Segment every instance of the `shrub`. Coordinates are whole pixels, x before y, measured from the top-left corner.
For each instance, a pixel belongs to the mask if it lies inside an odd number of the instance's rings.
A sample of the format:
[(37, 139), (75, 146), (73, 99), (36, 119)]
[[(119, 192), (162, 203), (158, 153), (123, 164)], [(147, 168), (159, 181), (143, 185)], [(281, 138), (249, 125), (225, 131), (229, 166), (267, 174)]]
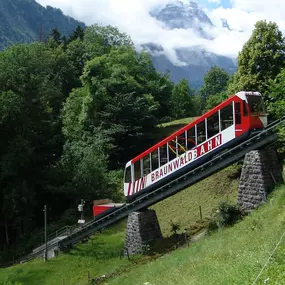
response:
[(214, 217), (210, 222), (208, 226), (208, 231), (211, 232), (223, 227), (235, 225), (234, 224), (239, 221), (243, 218), (245, 214), (243, 210), (236, 204), (231, 204), (225, 201), (221, 202), (216, 213)]
[(236, 204), (231, 204), (227, 202), (221, 202), (219, 206), (218, 217), (220, 227), (229, 226), (231, 226), (243, 218), (244, 214), (243, 210)]
[(174, 222), (171, 220), (170, 224), (171, 226), (171, 233), (172, 231), (174, 235), (177, 235), (177, 233), (180, 229), (180, 225), (179, 224)]

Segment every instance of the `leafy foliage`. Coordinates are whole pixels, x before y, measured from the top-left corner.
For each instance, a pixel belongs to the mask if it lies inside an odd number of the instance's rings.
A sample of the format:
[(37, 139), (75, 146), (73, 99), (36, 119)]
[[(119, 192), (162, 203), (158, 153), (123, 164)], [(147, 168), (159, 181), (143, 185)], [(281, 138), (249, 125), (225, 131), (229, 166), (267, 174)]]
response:
[(189, 85), (187, 80), (183, 78), (180, 82), (175, 85), (173, 89), (171, 97), (172, 113), (173, 118), (177, 119), (182, 118), (183, 118), (195, 115), (195, 108), (193, 102), (194, 91), (189, 89)]
[(209, 224), (208, 230), (211, 232), (219, 228), (222, 228), (227, 226), (231, 226), (233, 225), (242, 219), (245, 215), (244, 211), (236, 204), (231, 204), (227, 202), (224, 201), (220, 203), (216, 214), (212, 221)]
[(65, 55), (61, 49), (52, 49), (42, 44), (37, 43), (28, 45), (23, 45), (11, 47), (0, 54), (0, 104), (1, 108), (0, 131), (1, 136), (0, 167), (1, 200), (0, 227), (5, 227), (5, 238), (8, 245), (12, 239), (13, 233), (20, 237), (35, 227), (42, 220), (36, 213), (42, 212), (42, 207), (44, 203), (52, 200), (47, 188), (50, 168), (60, 157), (62, 152), (63, 137), (61, 131), (60, 111), (62, 102), (66, 96), (65, 89), (69, 83), (63, 79), (70, 71), (70, 66)]
[(202, 96), (205, 100), (210, 96), (215, 95), (222, 92), (226, 90), (228, 82), (230, 77), (226, 71), (216, 66), (213, 66), (207, 73), (204, 78), (204, 85), (201, 91), (202, 95)]
[(207, 98), (205, 106), (205, 110), (209, 110), (213, 108), (228, 98), (226, 91), (224, 91), (213, 95), (211, 95)]
[(227, 98), (226, 90), (229, 83), (230, 78), (226, 71), (216, 66), (213, 66), (208, 72), (205, 76), (204, 81), (204, 85), (199, 91), (200, 97), (201, 97), (200, 101), (201, 101), (200, 105), (202, 105), (202, 110), (206, 111), (214, 107), (220, 103)]
[(250, 38), (244, 46), (238, 57), (238, 68), (237, 72), (234, 76), (233, 82), (229, 85), (229, 93), (233, 93), (242, 90), (247, 90), (258, 91), (265, 94), (267, 92), (270, 80), (273, 80), (279, 73), (285, 64), (285, 43), (284, 38), (276, 23), (263, 21), (256, 22), (255, 28)]
[[(285, 69), (282, 69), (280, 73), (277, 75), (275, 79), (270, 81), (270, 84), (268, 92), (268, 99), (267, 110), (272, 118), (277, 119), (283, 117), (284, 117), (285, 107), (285, 100), (284, 96), (285, 86)], [(276, 145), (280, 154), (281, 154), (283, 158), (285, 155), (285, 131), (284, 126), (279, 126), (279, 134), (278, 139)]]
[(170, 223), (171, 229), (171, 231), (174, 235), (178, 235), (177, 234), (180, 229), (180, 225), (179, 224), (174, 222), (171, 220)]
[[(69, 37), (65, 36), (56, 28), (51, 31), (49, 39), (44, 43), (37, 43), (13, 46), (0, 53), (0, 133), (1, 137), (0, 148), (0, 249), (9, 248), (0, 258), (8, 260), (7, 255), (11, 252), (17, 256), (31, 250), (41, 231), (36, 229), (42, 228), (42, 209), (46, 203), (49, 209), (48, 222), (50, 229), (75, 220), (77, 203), (83, 198), (91, 209), (92, 199), (107, 197), (118, 201), (122, 199), (121, 189), (123, 174), (121, 167), (127, 160), (153, 143), (157, 123), (169, 116), (171, 95), (173, 84), (166, 75), (158, 74), (152, 65), (150, 57), (147, 53), (137, 53), (129, 37), (114, 27), (94, 25), (84, 30), (78, 26)], [(38, 230), (35, 235), (32, 230)], [(13, 247), (20, 244), (25, 246)]]
[(167, 88), (164, 84), (165, 79), (156, 73), (151, 64), (149, 57), (145, 54), (137, 54), (133, 47), (129, 46), (125, 47), (119, 47), (102, 56), (96, 57), (86, 63), (85, 69), (81, 78), (83, 86), (73, 91), (65, 106), (63, 115), (64, 125), (64, 132), (67, 137), (73, 139), (81, 138), (84, 133), (88, 136), (92, 136), (96, 128), (102, 129), (109, 139), (109, 143), (108, 147), (113, 161), (116, 163), (111, 165), (115, 168), (117, 163), (123, 163), (144, 147), (150, 142), (156, 125), (158, 121), (158, 115), (166, 111), (161, 106), (167, 105), (162, 100), (160, 92)]

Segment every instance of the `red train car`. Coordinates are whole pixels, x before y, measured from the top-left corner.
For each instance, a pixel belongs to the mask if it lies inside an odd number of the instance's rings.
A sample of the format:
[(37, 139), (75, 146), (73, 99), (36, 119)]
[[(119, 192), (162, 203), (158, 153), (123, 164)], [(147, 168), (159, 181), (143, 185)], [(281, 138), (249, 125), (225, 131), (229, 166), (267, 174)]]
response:
[[(122, 203), (107, 203), (105, 204), (93, 205), (93, 218), (98, 217), (100, 217), (114, 210), (115, 210), (123, 205)], [(101, 213), (105, 212), (104, 213), (104, 214)]]
[(251, 92), (241, 91), (226, 100), (195, 120), (166, 138), (156, 144), (137, 156), (127, 163), (125, 167), (124, 184), (124, 194), (129, 202), (137, 196), (147, 191), (151, 191), (176, 178), (188, 171), (200, 165), (207, 160), (217, 152), (225, 148), (231, 147), (246, 139), (254, 131), (261, 130), (267, 126), (267, 117), (262, 96), (259, 92)]

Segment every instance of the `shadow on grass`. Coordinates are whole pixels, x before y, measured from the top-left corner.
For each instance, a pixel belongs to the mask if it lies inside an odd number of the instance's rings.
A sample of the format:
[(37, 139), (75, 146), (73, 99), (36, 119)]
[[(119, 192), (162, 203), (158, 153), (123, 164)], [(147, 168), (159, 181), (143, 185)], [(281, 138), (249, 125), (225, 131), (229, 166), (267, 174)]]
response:
[(197, 240), (201, 233), (205, 232), (208, 226), (210, 220), (208, 219), (202, 219), (204, 220), (199, 220), (185, 229), (183, 233), (175, 233), (168, 237), (164, 237), (161, 239), (156, 240), (150, 243), (149, 252), (150, 255), (163, 254), (167, 253), (176, 249), (180, 247), (186, 246), (190, 246), (191, 243)]

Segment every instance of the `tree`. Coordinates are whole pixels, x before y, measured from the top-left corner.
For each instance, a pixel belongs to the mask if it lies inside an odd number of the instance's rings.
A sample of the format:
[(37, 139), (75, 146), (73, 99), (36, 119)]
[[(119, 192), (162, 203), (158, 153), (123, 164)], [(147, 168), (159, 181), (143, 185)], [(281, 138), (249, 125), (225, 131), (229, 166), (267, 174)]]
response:
[(276, 119), (284, 116), (285, 108), (285, 100), (284, 96), (285, 92), (285, 69), (282, 69), (280, 73), (277, 75), (275, 79), (270, 81), (268, 96), (269, 102), (267, 110), (270, 114), (271, 115)]
[(213, 66), (207, 73), (204, 78), (204, 86), (200, 89), (198, 93), (202, 100), (202, 108), (205, 112), (206, 111), (212, 108), (221, 102), (227, 97), (226, 92), (230, 77), (226, 71), (222, 69), (215, 66)]
[(205, 106), (205, 111), (209, 110), (213, 108), (225, 100), (228, 96), (226, 91), (224, 91), (213, 95), (211, 95), (207, 98)]
[[(156, 73), (151, 63), (145, 55), (137, 53), (133, 47), (125, 46), (112, 49), (109, 53), (94, 58), (86, 63), (83, 74), (81, 78), (83, 86), (73, 91), (66, 103), (63, 112), (64, 134), (69, 138), (75, 140), (80, 139), (84, 135), (92, 137), (95, 129), (101, 128), (110, 140), (108, 152), (112, 158), (112, 168), (117, 167), (144, 149), (152, 142), (151, 140), (154, 136), (160, 104), (163, 100), (167, 101), (167, 96), (164, 90), (168, 90), (167, 80), (163, 77)], [(163, 99), (160, 93), (165, 94)]]
[(1, 189), (0, 198), (0, 225), (5, 224), (6, 242), (14, 240), (14, 236), (9, 233), (16, 233), (20, 237), (35, 227), (41, 220), (36, 213), (42, 212), (42, 204), (53, 197), (47, 195), (47, 174), (51, 166), (58, 161), (61, 155), (63, 143), (63, 138), (61, 134), (60, 109), (65, 98), (66, 76), (70, 74), (69, 65), (61, 47), (54, 49), (40, 43), (34, 43), (30, 45), (20, 45), (9, 48), (0, 54), (0, 134), (1, 138), (0, 147), (0, 185)]
[(106, 153), (106, 146), (109, 140), (107, 136), (98, 127), (91, 136), (86, 135), (79, 140), (74, 140), (68, 139), (64, 147), (64, 153), (61, 159), (61, 168), (69, 171), (68, 178), (70, 184), (71, 182), (73, 191), (68, 194), (74, 196), (69, 200), (74, 201), (80, 197), (87, 201), (90, 201), (104, 197), (112, 198), (116, 192), (117, 185), (114, 181), (115, 176), (113, 172), (108, 171), (108, 156)]
[(227, 72), (221, 68), (216, 67), (218, 66), (213, 66), (207, 73), (204, 78), (204, 85), (201, 89), (200, 92), (205, 101), (206, 101), (209, 96), (215, 95), (222, 92), (226, 90), (230, 78)]
[(86, 28), (84, 37), (83, 41), (85, 46), (85, 50), (87, 54), (89, 60), (96, 56), (100, 56), (104, 54), (108, 53), (114, 48), (125, 46), (132, 47), (134, 46), (133, 43), (128, 35), (120, 32), (117, 28), (109, 25), (107, 26), (93, 25), (87, 28)]
[(194, 93), (190, 88), (187, 80), (183, 78), (179, 82), (179, 83), (174, 86), (171, 97), (172, 115), (175, 119), (189, 117), (187, 116), (192, 116), (194, 112), (193, 104), (191, 100), (191, 96), (192, 98)]
[(56, 28), (52, 29), (52, 30), (50, 34), (51, 37), (58, 45), (61, 44), (62, 39), (61, 38), (61, 34), (57, 28)]
[(270, 80), (274, 79), (285, 65), (285, 43), (284, 38), (276, 23), (263, 21), (258, 21), (255, 26), (255, 28), (250, 38), (243, 47), (242, 51), (238, 54), (238, 69), (232, 82), (229, 87), (229, 93), (235, 93), (242, 90), (246, 90), (259, 91), (266, 94)]
[[(278, 74), (274, 80), (269, 81), (268, 96), (268, 100), (267, 111), (269, 112), (269, 116), (275, 119), (279, 118), (284, 117), (285, 109), (285, 100), (284, 96), (285, 92), (285, 69), (282, 69), (280, 73)], [(279, 132), (278, 141), (277, 140), (276, 147), (277, 147), (279, 152), (282, 156), (284, 159), (285, 155), (285, 130), (283, 125), (278, 128)]]
[(78, 39), (82, 41), (84, 37), (84, 31), (80, 25), (79, 24), (75, 30), (74, 30), (72, 34), (69, 38), (69, 42), (73, 41)]

